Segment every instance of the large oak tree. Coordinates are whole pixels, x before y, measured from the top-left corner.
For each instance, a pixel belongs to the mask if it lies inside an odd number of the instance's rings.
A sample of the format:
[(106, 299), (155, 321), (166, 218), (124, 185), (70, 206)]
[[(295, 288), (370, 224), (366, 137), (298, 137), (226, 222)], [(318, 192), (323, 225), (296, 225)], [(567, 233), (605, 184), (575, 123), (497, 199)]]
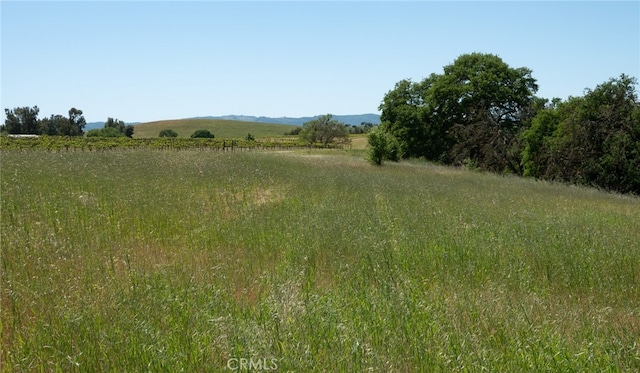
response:
[(514, 151), (515, 141), (535, 109), (537, 100), (535, 94), (538, 88), (535, 80), (531, 75), (531, 70), (525, 67), (512, 68), (499, 57), (491, 54), (472, 53), (460, 56), (452, 64), (445, 66), (443, 74), (432, 74), (421, 82), (416, 83), (406, 80), (397, 83), (394, 89), (386, 94), (380, 107), (382, 126), (399, 140), (403, 157), (424, 157), (431, 160), (457, 164), (468, 162), (484, 169), (495, 171), (518, 171), (518, 152)]

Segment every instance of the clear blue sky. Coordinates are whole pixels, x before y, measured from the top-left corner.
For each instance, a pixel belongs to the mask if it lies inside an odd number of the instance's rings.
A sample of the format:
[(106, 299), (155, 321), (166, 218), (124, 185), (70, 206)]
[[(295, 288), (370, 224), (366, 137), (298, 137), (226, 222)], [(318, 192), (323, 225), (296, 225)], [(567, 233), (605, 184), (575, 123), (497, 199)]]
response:
[(402, 78), (418, 81), (450, 64), (461, 54), (475, 52), (498, 54), (510, 67), (529, 67), (539, 84), (538, 96), (549, 98), (582, 95), (584, 91), (623, 73), (640, 78), (640, 1), (613, 2), (531, 2), (509, 1), (485, 2), (374, 2), (352, 1), (316, 2), (221, 2), (113, 1), (107, 2), (1, 1), (1, 109), (38, 105), (41, 117), (57, 114), (66, 115), (71, 106), (83, 110), (87, 121), (105, 121), (109, 116), (129, 122), (228, 114), (296, 117), (330, 113), (335, 114), (377, 113), (382, 97)]

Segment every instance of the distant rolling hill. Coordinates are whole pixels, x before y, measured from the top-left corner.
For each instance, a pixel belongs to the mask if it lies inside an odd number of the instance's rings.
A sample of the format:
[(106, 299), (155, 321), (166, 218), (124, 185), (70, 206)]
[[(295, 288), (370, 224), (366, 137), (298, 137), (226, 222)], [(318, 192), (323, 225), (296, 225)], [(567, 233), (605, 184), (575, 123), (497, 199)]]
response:
[(263, 137), (279, 137), (292, 129), (291, 125), (284, 124), (264, 123), (252, 121), (246, 121), (208, 118), (194, 118), (190, 119), (168, 120), (141, 123), (134, 126), (134, 138), (149, 138), (158, 137), (160, 132), (165, 129), (171, 129), (178, 133), (179, 137), (190, 137), (196, 130), (205, 129), (210, 131), (217, 138), (245, 138), (249, 133), (256, 138)]
[[(296, 118), (282, 117), (277, 118), (269, 117), (259, 117), (248, 115), (221, 115), (223, 116), (210, 117), (199, 117), (199, 119), (220, 119), (237, 120), (247, 122), (275, 123), (280, 124), (287, 124), (296, 126), (300, 126), (309, 121), (317, 118), (319, 115), (312, 117), (300, 117)], [(380, 124), (380, 115), (376, 114), (356, 114), (352, 115), (333, 115), (333, 119), (346, 124), (357, 126), (364, 122), (375, 124)]]
[[(197, 119), (218, 119), (235, 120), (249, 122), (255, 122), (294, 125), (301, 125), (318, 117), (319, 116), (309, 117), (298, 117), (294, 118), (290, 117), (266, 117), (262, 116), (258, 117), (254, 116), (234, 115), (226, 115), (224, 116), (214, 116), (200, 117)], [(333, 118), (348, 125), (359, 125), (364, 122), (371, 123), (375, 125), (380, 124), (380, 116), (377, 114), (359, 114), (357, 115), (333, 115)]]
[[(105, 122), (89, 122), (85, 124), (84, 130), (85, 132), (90, 130), (93, 129), (100, 129), (104, 128)], [(141, 122), (128, 122), (127, 125), (136, 125), (140, 123)]]
[(85, 124), (84, 131), (88, 131), (92, 129), (99, 129), (104, 128), (105, 122), (89, 122)]

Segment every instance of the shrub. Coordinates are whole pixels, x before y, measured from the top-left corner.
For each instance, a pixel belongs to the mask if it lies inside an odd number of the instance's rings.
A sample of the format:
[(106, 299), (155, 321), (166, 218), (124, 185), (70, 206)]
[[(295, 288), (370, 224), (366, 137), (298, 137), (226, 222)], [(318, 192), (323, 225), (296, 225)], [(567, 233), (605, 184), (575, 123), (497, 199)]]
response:
[(178, 137), (178, 135), (174, 130), (170, 129), (165, 129), (161, 131), (160, 130), (159, 137), (165, 137), (174, 138)]
[(196, 130), (191, 136), (191, 138), (214, 138), (214, 136), (210, 131), (206, 130)]
[(394, 136), (378, 127), (376, 127), (367, 134), (369, 148), (368, 153), (368, 158), (370, 162), (376, 165), (382, 165), (384, 160), (397, 161), (399, 160), (399, 143)]

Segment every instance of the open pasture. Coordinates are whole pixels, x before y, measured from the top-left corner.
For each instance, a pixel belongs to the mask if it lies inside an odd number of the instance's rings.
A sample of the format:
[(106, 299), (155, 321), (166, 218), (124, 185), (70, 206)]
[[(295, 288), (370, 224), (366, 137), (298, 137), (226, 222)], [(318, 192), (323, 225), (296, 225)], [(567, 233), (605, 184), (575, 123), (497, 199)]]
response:
[(1, 371), (232, 371), (242, 361), (280, 372), (333, 371), (413, 372), (417, 371), (640, 371), (640, 199), (588, 189), (472, 172), (416, 162), (372, 166), (363, 159), (341, 151), (244, 152), (136, 150), (96, 152), (3, 151), (0, 171), (1, 201)]

